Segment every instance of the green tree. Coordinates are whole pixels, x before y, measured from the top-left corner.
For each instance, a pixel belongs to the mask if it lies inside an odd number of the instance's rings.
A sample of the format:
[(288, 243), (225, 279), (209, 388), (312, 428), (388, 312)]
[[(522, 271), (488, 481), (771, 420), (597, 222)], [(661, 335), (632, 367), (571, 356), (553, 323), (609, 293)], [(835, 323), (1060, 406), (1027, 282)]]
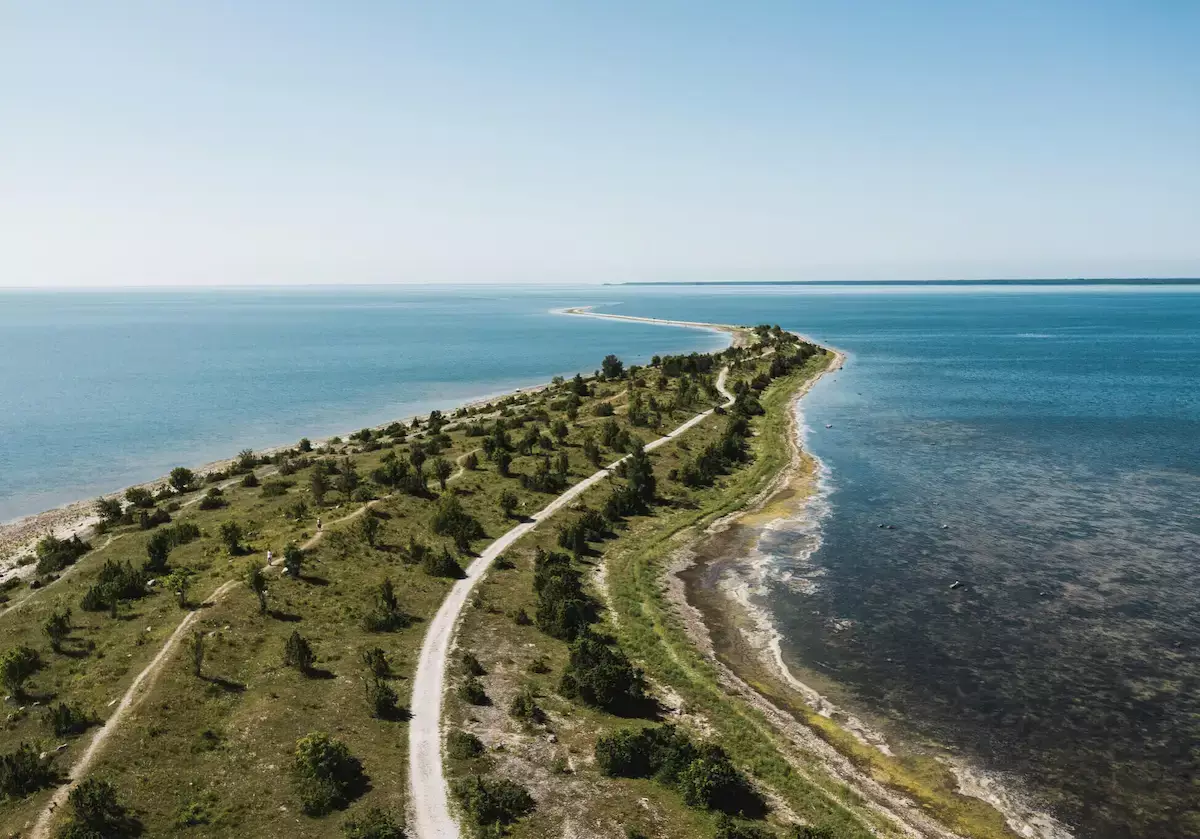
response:
[(56, 608), (43, 624), (43, 630), (49, 639), (52, 649), (56, 652), (60, 652), (63, 641), (69, 636), (72, 628), (71, 620), (72, 616), (70, 608), (61, 609)]
[(364, 650), (361, 656), (363, 664), (372, 675), (381, 678), (387, 677), (391, 671), (390, 665), (385, 652), (382, 648), (377, 646), (369, 649)]
[(519, 498), (513, 490), (505, 489), (501, 494), (499, 498), (499, 503), (501, 510), (506, 517), (512, 517), (519, 503)]
[(367, 780), (360, 761), (352, 755), (346, 745), (320, 732), (314, 732), (299, 740), (291, 769), (294, 787), (301, 801), (303, 811), (310, 816), (324, 815), (334, 809), (342, 808), (365, 791)]
[(283, 562), (285, 573), (294, 578), (298, 579), (301, 575), (304, 553), (302, 549), (293, 542), (289, 542), (284, 550), (284, 558)]
[(513, 781), (502, 778), (491, 779), (477, 775), (471, 775), (453, 783), (452, 790), (460, 802), (465, 813), (473, 824), (488, 831), (488, 835), (501, 835), (499, 827), (513, 822), (535, 809), (535, 802), (526, 789)]
[(123, 515), (123, 509), (120, 499), (101, 497), (96, 500), (95, 505), (96, 512), (103, 525), (110, 526), (119, 522)]
[(25, 683), (29, 678), (41, 668), (42, 664), (40, 657), (36, 650), (26, 645), (20, 645), (5, 652), (0, 658), (0, 681), (14, 696), (22, 696)]
[(55, 774), (49, 757), (42, 758), (32, 745), (22, 742), (12, 753), (0, 754), (0, 796), (15, 799), (22, 798), (55, 782)]
[(220, 537), (226, 548), (230, 556), (237, 556), (243, 554), (243, 549), (241, 545), (241, 540), (244, 534), (240, 525), (233, 520), (224, 522), (220, 525), (219, 532)]
[(372, 807), (348, 817), (341, 827), (345, 839), (406, 839), (402, 821), (399, 816), (376, 807)]
[(326, 474), (322, 468), (319, 466), (313, 470), (310, 478), (309, 487), (316, 504), (321, 506), (324, 502), (324, 498), (330, 488)]
[(193, 676), (201, 678), (205, 652), (205, 637), (203, 632), (199, 630), (194, 630), (190, 642), (190, 650), (192, 657)]
[(187, 608), (188, 603), (187, 599), (187, 595), (190, 584), (191, 572), (187, 569), (179, 568), (175, 570), (163, 580), (163, 586), (166, 590), (174, 593), (176, 597), (179, 608), (182, 609)]
[(363, 539), (371, 548), (375, 548), (381, 527), (381, 520), (372, 513), (368, 508), (360, 518), (359, 523), (359, 529)]
[(602, 361), (601, 371), (606, 379), (617, 379), (621, 378), (624, 372), (624, 366), (622, 361), (615, 355), (609, 354)]
[(265, 614), (267, 611), (267, 582), (260, 567), (256, 561), (252, 561), (247, 567), (245, 572), (247, 585), (257, 598), (259, 603), (260, 610), (260, 614)]
[(434, 475), (439, 483), (439, 487), (443, 492), (446, 488), (446, 484), (453, 472), (453, 468), (449, 461), (442, 457), (434, 458), (432, 465)]
[(180, 466), (171, 470), (168, 479), (170, 486), (178, 493), (186, 493), (195, 487), (197, 479), (195, 473), (191, 470), (185, 467)]
[(293, 667), (307, 676), (311, 671), (316, 659), (310, 643), (295, 629), (285, 643), (283, 661), (286, 666)]

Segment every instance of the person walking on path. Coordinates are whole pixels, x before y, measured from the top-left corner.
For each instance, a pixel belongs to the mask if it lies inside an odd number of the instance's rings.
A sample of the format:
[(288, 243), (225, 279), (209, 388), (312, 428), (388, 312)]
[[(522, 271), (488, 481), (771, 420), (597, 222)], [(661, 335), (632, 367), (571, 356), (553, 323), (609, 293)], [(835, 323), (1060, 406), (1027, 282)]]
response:
[(316, 527), (318, 532), (321, 532), (322, 528), (322, 522), (320, 517), (318, 517), (316, 521)]

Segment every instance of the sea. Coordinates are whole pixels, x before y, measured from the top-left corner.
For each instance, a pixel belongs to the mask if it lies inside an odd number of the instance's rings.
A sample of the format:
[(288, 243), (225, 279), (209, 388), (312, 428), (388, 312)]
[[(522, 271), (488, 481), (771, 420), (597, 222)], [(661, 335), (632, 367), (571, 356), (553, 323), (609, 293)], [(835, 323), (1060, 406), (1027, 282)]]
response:
[(727, 323), (778, 323), (846, 352), (846, 368), (821, 380), (801, 405), (805, 443), (820, 461), (820, 494), (802, 512), (811, 526), (778, 529), (759, 546), (769, 561), (754, 596), (778, 633), (782, 661), (893, 736), (969, 767), (1058, 818), (1079, 838), (1200, 837), (1200, 281), (1157, 284), (1076, 281), (1062, 283), (631, 285), (549, 288), (370, 288), (182, 291), (0, 292), (0, 522), (159, 476), (178, 464), (199, 465), (240, 451), (337, 434), (598, 367), (610, 351), (638, 364), (657, 354), (712, 350), (726, 340), (714, 333), (564, 316), (555, 310), (584, 304), (609, 313)]

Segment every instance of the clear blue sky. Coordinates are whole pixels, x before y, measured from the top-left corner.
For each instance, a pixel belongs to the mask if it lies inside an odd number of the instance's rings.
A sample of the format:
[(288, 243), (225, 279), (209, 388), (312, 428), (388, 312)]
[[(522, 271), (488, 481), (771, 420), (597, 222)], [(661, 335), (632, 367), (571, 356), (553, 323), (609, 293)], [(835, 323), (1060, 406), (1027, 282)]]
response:
[(45, 2), (8, 3), (0, 14), (0, 286), (428, 282), (552, 282), (1200, 275), (1200, 2), (990, 2), (489, 2)]

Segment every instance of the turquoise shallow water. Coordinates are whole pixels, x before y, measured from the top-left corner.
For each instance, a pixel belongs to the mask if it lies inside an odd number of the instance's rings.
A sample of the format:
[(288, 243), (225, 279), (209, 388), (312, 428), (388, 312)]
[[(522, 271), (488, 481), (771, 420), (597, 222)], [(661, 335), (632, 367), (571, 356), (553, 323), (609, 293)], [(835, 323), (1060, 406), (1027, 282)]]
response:
[(1199, 287), (1026, 289), (1012, 286), (869, 288), (729, 287), (661, 287), (428, 292), (416, 290), (50, 294), (0, 293), (0, 520), (160, 475), (175, 463), (199, 463), (251, 447), (344, 431), (596, 366), (608, 351), (632, 359), (720, 345), (712, 334), (551, 315), (550, 308), (589, 304), (624, 314), (743, 323), (778, 322), (848, 351), (848, 368), (822, 381), (805, 402), (810, 445), (829, 469), (816, 553), (811, 536), (783, 529), (766, 543), (771, 581), (761, 598), (782, 633), (785, 659), (836, 681), (851, 701), (990, 770), (1006, 772), (1085, 837), (1200, 837), (1200, 304)]

